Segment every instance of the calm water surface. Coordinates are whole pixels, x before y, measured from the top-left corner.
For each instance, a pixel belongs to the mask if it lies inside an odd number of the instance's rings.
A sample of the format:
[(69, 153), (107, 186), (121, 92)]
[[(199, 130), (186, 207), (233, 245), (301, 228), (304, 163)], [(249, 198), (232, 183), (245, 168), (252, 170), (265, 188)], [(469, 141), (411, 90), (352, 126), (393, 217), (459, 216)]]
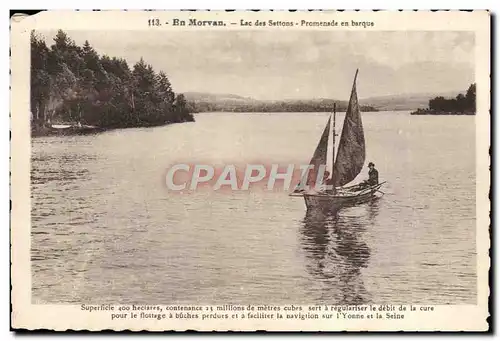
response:
[[(301, 303), (362, 304), (369, 303), (476, 304), (475, 192), (475, 117), (453, 116), (411, 116), (406, 112), (363, 113), (368, 161), (374, 161), (382, 179), (388, 181), (382, 200), (341, 211), (336, 215), (307, 213), (302, 199), (289, 197), (287, 193), (254, 191), (225, 193), (202, 191), (182, 195), (170, 193), (163, 184), (166, 168), (179, 160), (203, 161), (212, 163), (266, 161), (277, 163), (308, 162), (326, 122), (327, 113), (244, 114), (213, 113), (196, 115), (197, 122), (153, 128), (112, 131), (93, 136), (35, 138), (32, 145), (32, 299), (34, 303), (102, 303), (281, 304)], [(339, 130), (344, 116), (340, 114), (337, 121)]]

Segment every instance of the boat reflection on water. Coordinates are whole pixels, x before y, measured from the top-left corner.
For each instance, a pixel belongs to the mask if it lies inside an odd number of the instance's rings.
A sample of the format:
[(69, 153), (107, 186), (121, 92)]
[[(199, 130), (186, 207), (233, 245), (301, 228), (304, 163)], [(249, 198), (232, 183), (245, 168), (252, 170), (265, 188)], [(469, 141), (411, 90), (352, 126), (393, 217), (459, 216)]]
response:
[(370, 248), (364, 240), (364, 236), (368, 228), (374, 225), (378, 212), (379, 204), (377, 200), (360, 206), (344, 208), (335, 212), (325, 212), (321, 210), (308, 210), (302, 224), (300, 239), (306, 260), (306, 270), (312, 278), (311, 284), (317, 292), (321, 292), (321, 297), (317, 297), (317, 303), (337, 305), (351, 305), (366, 304), (370, 302), (370, 295), (365, 286), (362, 273), (362, 269), (367, 267), (370, 259)]

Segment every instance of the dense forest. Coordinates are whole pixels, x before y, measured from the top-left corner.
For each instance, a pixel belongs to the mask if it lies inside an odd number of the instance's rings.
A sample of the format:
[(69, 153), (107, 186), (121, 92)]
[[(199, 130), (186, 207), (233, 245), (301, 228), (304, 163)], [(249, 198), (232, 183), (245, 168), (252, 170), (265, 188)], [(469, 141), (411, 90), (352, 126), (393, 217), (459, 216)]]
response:
[(32, 126), (34, 130), (49, 126), (54, 122), (77, 123), (105, 128), (118, 128), (161, 125), (180, 122), (195, 121), (182, 94), (176, 95), (167, 76), (163, 71), (157, 72), (142, 59), (131, 68), (124, 59), (98, 54), (87, 40), (80, 47), (63, 31), (59, 30), (53, 40), (53, 44), (49, 48), (43, 38), (32, 30), (31, 37), (31, 104)]
[(474, 115), (476, 112), (476, 83), (470, 85), (465, 94), (460, 93), (454, 98), (447, 99), (441, 96), (429, 100), (429, 107), (426, 109), (420, 109), (412, 113), (414, 115)]

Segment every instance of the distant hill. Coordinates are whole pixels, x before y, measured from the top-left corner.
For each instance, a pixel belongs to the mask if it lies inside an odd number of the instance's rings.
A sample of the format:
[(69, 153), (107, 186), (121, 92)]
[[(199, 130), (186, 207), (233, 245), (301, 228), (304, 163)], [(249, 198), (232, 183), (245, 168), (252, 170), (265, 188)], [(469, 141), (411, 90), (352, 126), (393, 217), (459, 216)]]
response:
[(245, 97), (233, 94), (219, 94), (199, 92), (185, 92), (184, 94), (186, 99), (192, 101), (239, 101), (252, 100), (251, 98), (247, 97)]
[[(249, 97), (245, 97), (232, 94), (223, 94), (196, 92), (186, 92), (184, 95), (192, 111), (199, 112), (212, 112), (216, 111), (229, 112), (328, 112), (332, 110), (334, 103), (336, 103), (338, 111), (345, 111), (349, 102), (343, 100), (339, 100), (322, 98), (310, 99), (268, 100), (259, 100)], [(440, 94), (432, 93), (406, 94), (381, 96), (359, 99), (362, 111), (385, 111), (414, 110), (427, 107), (430, 99), (440, 95), (446, 98), (454, 98), (457, 92), (445, 92)]]
[[(184, 95), (188, 103), (190, 110), (197, 112), (327, 112), (331, 112), (335, 103), (338, 111), (345, 111), (348, 105), (348, 101), (340, 101), (332, 99), (300, 99), (278, 100), (259, 100), (247, 97), (229, 94), (217, 94), (194, 92), (186, 92)], [(362, 106), (362, 111), (376, 111), (374, 107)]]

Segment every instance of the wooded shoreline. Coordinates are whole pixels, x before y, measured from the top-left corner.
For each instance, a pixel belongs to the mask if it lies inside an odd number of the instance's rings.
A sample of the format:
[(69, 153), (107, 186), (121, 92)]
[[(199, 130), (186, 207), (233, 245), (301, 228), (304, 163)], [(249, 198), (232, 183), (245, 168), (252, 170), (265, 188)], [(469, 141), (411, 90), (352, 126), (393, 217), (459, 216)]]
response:
[(461, 93), (454, 98), (447, 99), (441, 96), (429, 100), (428, 108), (424, 109), (418, 109), (410, 113), (410, 115), (475, 115), (476, 111), (476, 87), (475, 83), (470, 85), (465, 95)]
[(31, 126), (31, 137), (33, 138), (37, 137), (58, 136), (91, 135), (119, 129), (146, 128), (158, 127), (165, 126), (182, 123), (194, 122), (194, 118), (193, 120), (178, 122), (171, 122), (160, 124), (161, 123), (137, 126), (130, 126), (126, 127), (122, 126), (108, 127), (103, 127), (83, 125), (81, 126), (75, 125), (71, 125), (67, 127), (61, 128), (57, 128), (50, 126)]
[[(64, 31), (59, 30), (54, 38), (52, 44), (48, 47), (46, 38), (35, 31), (31, 31), (31, 136), (86, 134), (121, 128), (162, 126), (168, 124), (194, 121), (183, 94), (176, 94), (164, 70), (157, 72), (141, 58), (137, 63), (130, 67), (125, 59), (100, 54), (94, 50), (89, 41), (85, 41), (82, 46), (77, 45)], [(54, 124), (65, 125), (65, 127), (54, 128)]]

